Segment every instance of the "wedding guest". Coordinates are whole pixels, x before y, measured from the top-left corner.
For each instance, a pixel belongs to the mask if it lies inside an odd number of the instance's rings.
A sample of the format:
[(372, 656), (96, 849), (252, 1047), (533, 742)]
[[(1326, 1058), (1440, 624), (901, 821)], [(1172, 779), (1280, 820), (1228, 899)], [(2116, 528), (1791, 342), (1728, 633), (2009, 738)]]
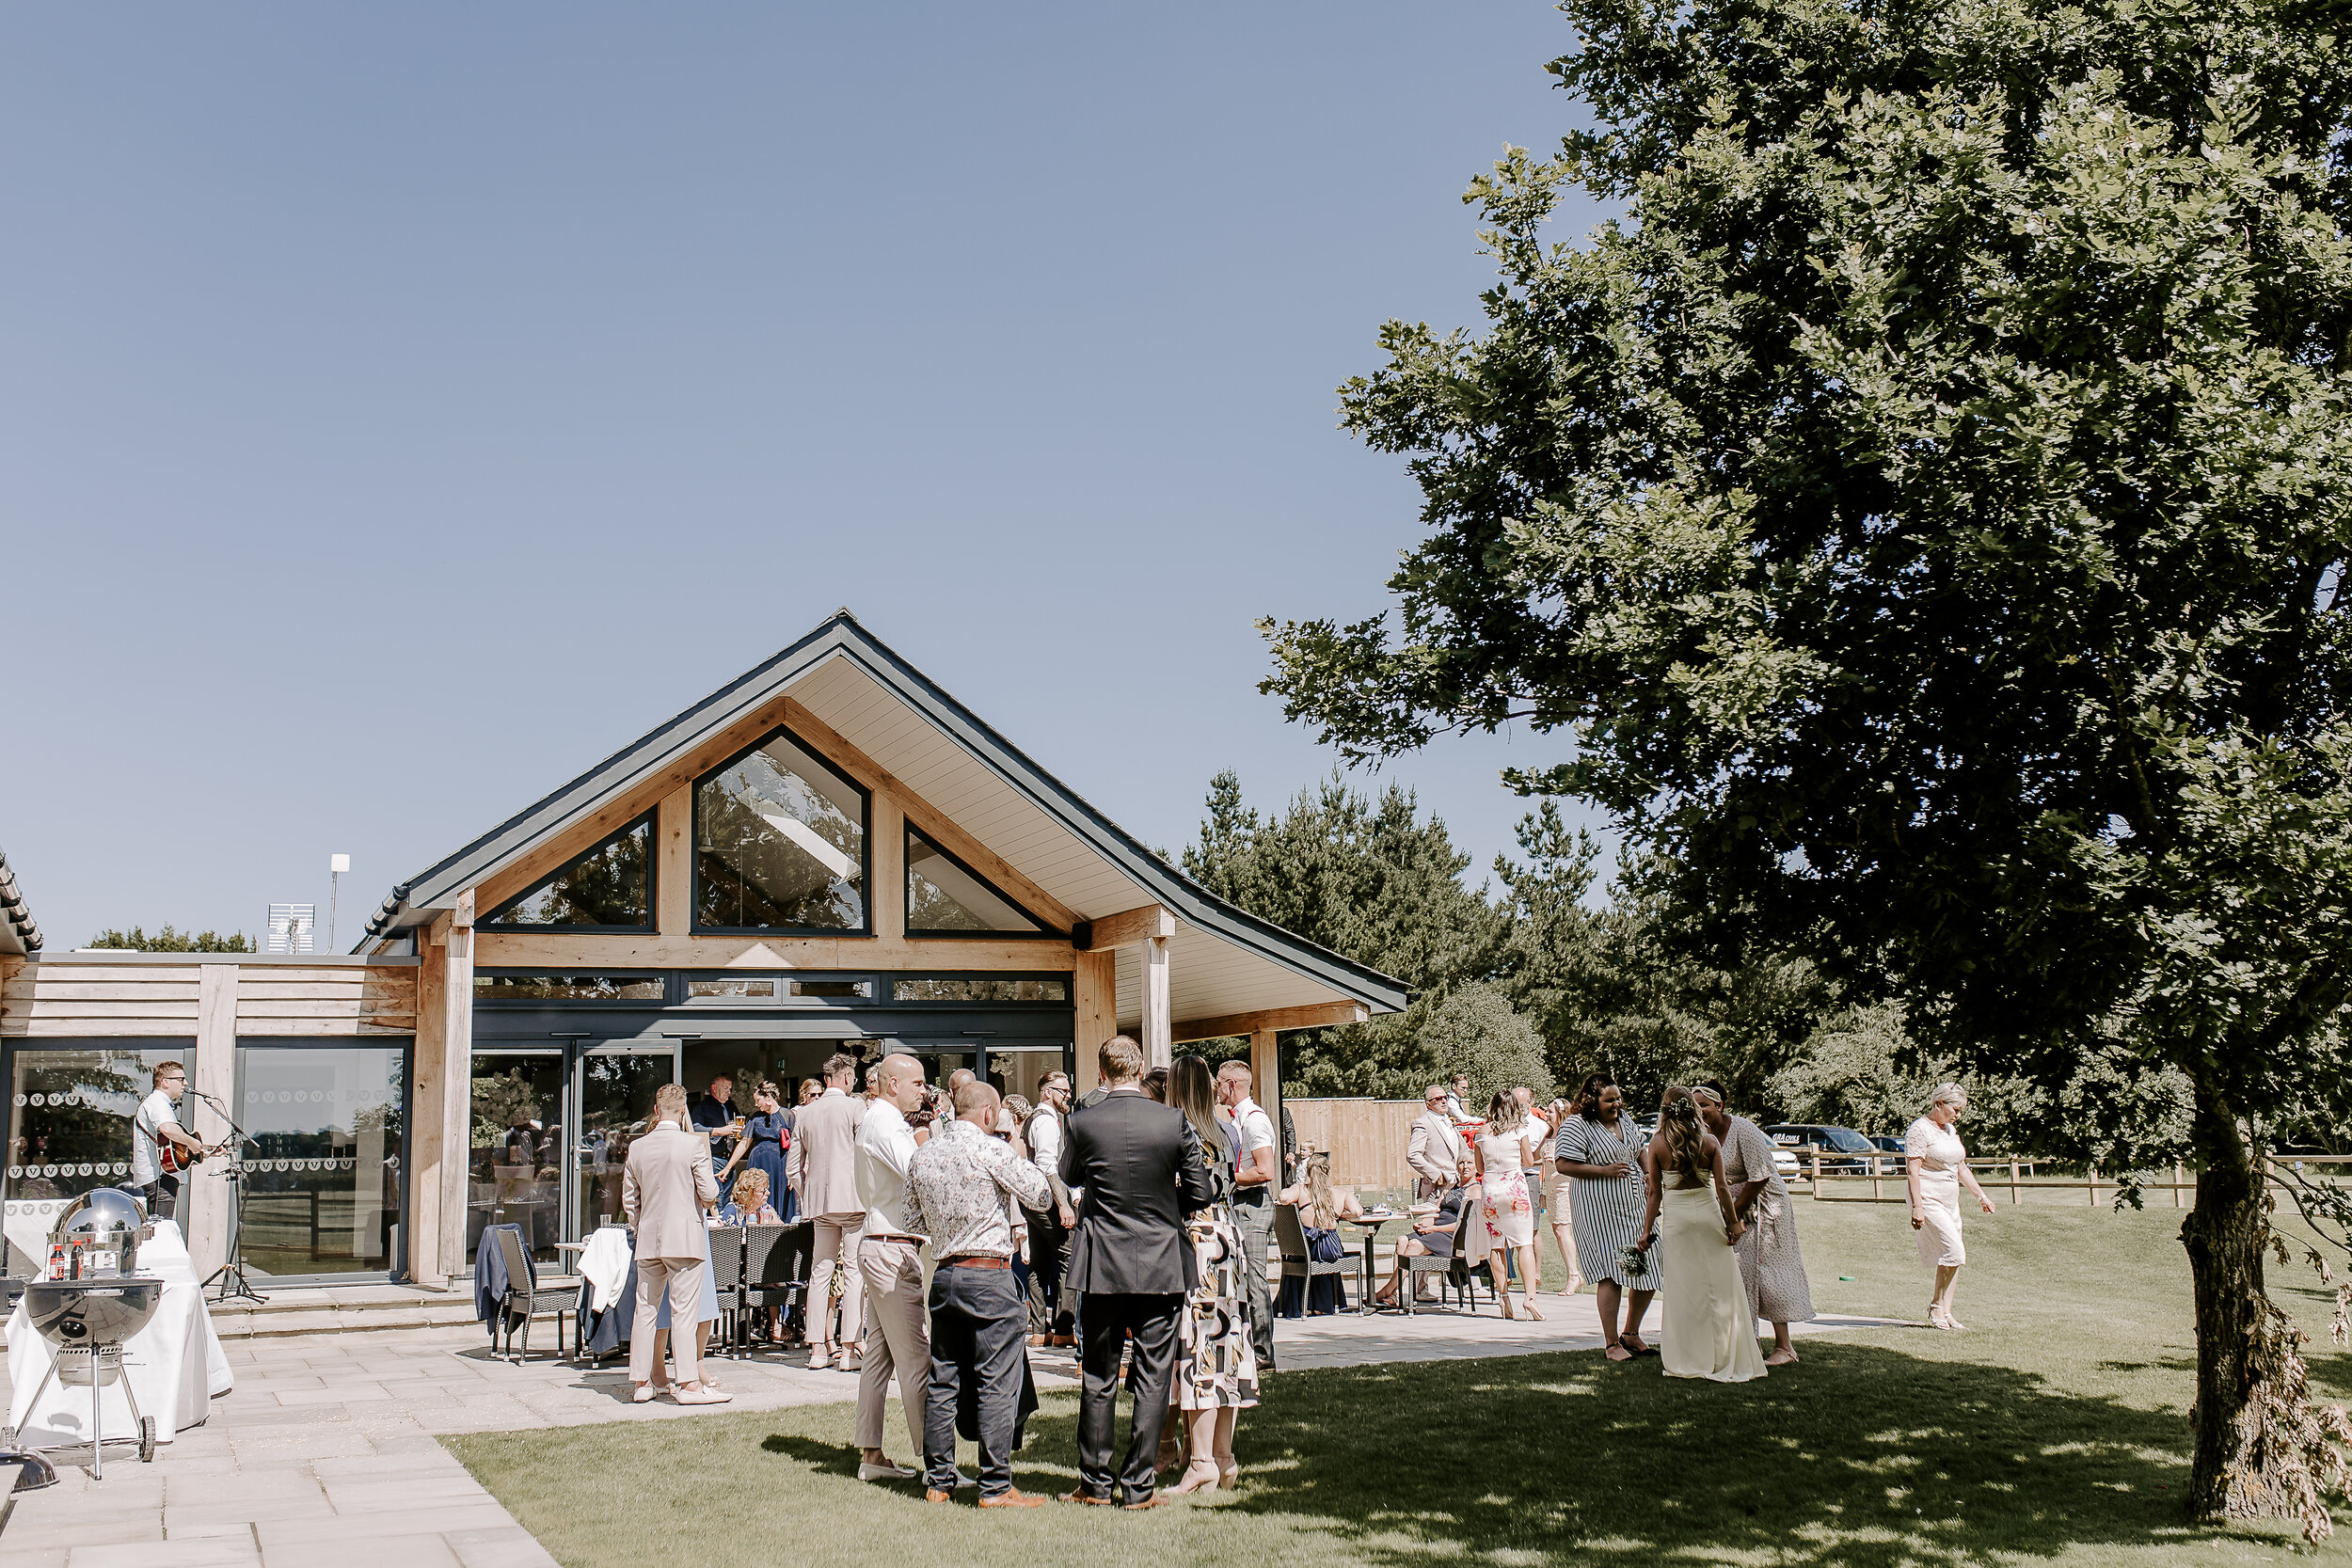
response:
[(791, 1197), (786, 1179), (787, 1154), (795, 1119), (794, 1112), (782, 1106), (778, 1085), (763, 1080), (752, 1092), (755, 1114), (745, 1121), (744, 1134), (728, 1164), (719, 1176), (723, 1190), (732, 1191), (729, 1184), (738, 1167), (746, 1165), (766, 1172), (770, 1200), (777, 1205), (782, 1220), (787, 1224), (793, 1218)]
[[(1479, 1179), (1479, 1222), (1491, 1275), (1502, 1299), (1504, 1318), (1544, 1320), (1533, 1300), (1534, 1219), (1523, 1172), (1534, 1142), (1515, 1090), (1504, 1088), (1494, 1092), (1472, 1147), (1474, 1166)], [(1509, 1255), (1516, 1255), (1525, 1300), (1523, 1308), (1516, 1307), (1506, 1272)]]
[[(1556, 1141), (1556, 1130), (1547, 1118), (1543, 1108), (1535, 1104), (1533, 1087), (1522, 1085), (1513, 1089), (1528, 1135), (1526, 1149), (1528, 1163), (1521, 1170), (1531, 1208), (1534, 1234), (1541, 1234), (1546, 1215), (1546, 1190)], [(1525, 1290), (1531, 1298), (1541, 1289), (1542, 1260), (1539, 1248), (1531, 1244), (1527, 1255), (1533, 1261), (1534, 1274), (1524, 1277)]]
[(1566, 1266), (1567, 1276), (1560, 1293), (1572, 1296), (1580, 1291), (1584, 1282), (1580, 1267), (1571, 1212), (1571, 1178), (1559, 1173), (1557, 1148), (1560, 1132), (1574, 1110), (1572, 1102), (1564, 1098), (1554, 1100), (1544, 1115), (1549, 1131), (1539, 1150), (1540, 1180), (1547, 1190), (1547, 1208), (1554, 1239)]
[(1961, 1214), (1960, 1188), (1964, 1184), (1986, 1216), (1995, 1212), (1967, 1164), (1967, 1152), (1954, 1126), (1966, 1108), (1966, 1089), (1955, 1083), (1946, 1083), (1935, 1089), (1926, 1114), (1912, 1124), (1904, 1139), (1912, 1227), (1917, 1234), (1919, 1259), (1933, 1272), (1933, 1291), (1928, 1314), (1931, 1326), (1950, 1331), (1965, 1328), (1951, 1316), (1958, 1273), (1966, 1261)]
[(1777, 1171), (1772, 1141), (1751, 1119), (1728, 1114), (1721, 1083), (1709, 1080), (1691, 1086), (1703, 1122), (1721, 1146), (1725, 1179), (1731, 1192), (1732, 1214), (1745, 1226), (1734, 1247), (1746, 1291), (1751, 1316), (1771, 1323), (1775, 1347), (1765, 1358), (1767, 1368), (1793, 1364), (1798, 1360), (1789, 1338), (1789, 1323), (1810, 1321), (1815, 1315), (1795, 1221), (1785, 1181)]
[(726, 1200), (719, 1211), (721, 1220), (733, 1227), (782, 1224), (770, 1200), (769, 1179), (766, 1172), (755, 1166), (744, 1169), (736, 1177)]
[(883, 1450), (884, 1404), (894, 1371), (900, 1384), (902, 1412), (914, 1451), (921, 1453), (925, 1441), (925, 1406), (931, 1351), (924, 1293), (923, 1232), (902, 1211), (908, 1175), (917, 1143), (904, 1113), (922, 1101), (925, 1068), (919, 1058), (898, 1052), (877, 1063), (878, 1095), (860, 1121), (855, 1143), (856, 1186), (864, 1207), (856, 1255), (868, 1322), (877, 1332), (860, 1370), (856, 1443), (860, 1450), (859, 1481), (913, 1480), (917, 1472), (895, 1465)]
[(805, 1106), (820, 1097), (825, 1085), (820, 1078), (812, 1077), (801, 1080), (798, 1091), (797, 1106)]
[[(856, 1078), (857, 1059), (839, 1052), (823, 1063), (825, 1092), (798, 1112), (797, 1135), (787, 1156), (787, 1174), (796, 1188), (803, 1215), (812, 1220), (810, 1370), (830, 1370), (838, 1358), (841, 1370), (857, 1371), (862, 1336), (862, 1287), (857, 1276), (857, 1248), (865, 1212), (856, 1186), (856, 1135), (868, 1102), (849, 1092)], [(838, 1297), (840, 1324), (836, 1338), (832, 1303)]]
[(1130, 1510), (1157, 1504), (1155, 1461), (1168, 1405), (1179, 1308), (1197, 1278), (1198, 1259), (1186, 1243), (1183, 1217), (1207, 1206), (1213, 1191), (1198, 1136), (1184, 1115), (1151, 1101), (1141, 1093), (1142, 1053), (1135, 1040), (1120, 1035), (1097, 1053), (1104, 1097), (1067, 1118), (1061, 1173), (1065, 1186), (1082, 1193), (1064, 1289), (1084, 1293), (1079, 1312), (1083, 1378), (1078, 1435), (1079, 1481), (1064, 1501), (1106, 1506), (1114, 1504), (1112, 1461), (1121, 1353), (1132, 1350), (1133, 1418), (1130, 1442), (1117, 1477)]
[[(1329, 1152), (1311, 1148), (1296, 1159), (1297, 1181), (1277, 1196), (1277, 1203), (1296, 1209), (1309, 1257), (1321, 1261), (1340, 1261), (1345, 1258), (1345, 1245), (1336, 1227), (1344, 1220), (1360, 1219), (1364, 1211), (1353, 1188), (1335, 1188), (1329, 1179)], [(1287, 1275), (1282, 1280), (1276, 1298), (1275, 1315), (1284, 1318), (1338, 1313), (1343, 1306), (1341, 1275), (1322, 1273), (1306, 1278)]]
[(1170, 1073), (1170, 1099), (1196, 1132), (1212, 1190), (1211, 1204), (1186, 1219), (1186, 1239), (1193, 1251), (1195, 1282), (1179, 1315), (1175, 1402), (1186, 1425), (1188, 1464), (1171, 1496), (1214, 1486), (1232, 1490), (1238, 1474), (1232, 1447), (1239, 1411), (1258, 1403), (1258, 1379), (1251, 1327), (1245, 1314), (1248, 1283), (1242, 1264), (1248, 1242), (1233, 1212), (1235, 1151), (1232, 1140), (1237, 1124), (1219, 1117), (1217, 1086), (1201, 1058), (1190, 1056), (1176, 1059)]
[[(1439, 1198), (1414, 1203), (1409, 1210), (1413, 1229), (1398, 1241), (1389, 1280), (1374, 1296), (1376, 1306), (1396, 1307), (1407, 1259), (1417, 1256), (1453, 1257), (1454, 1239), (1469, 1189), (1458, 1187), (1447, 1190)], [(1425, 1292), (1425, 1281), (1417, 1282), (1415, 1303), (1435, 1303), (1437, 1298)]]
[[(646, 1402), (656, 1396), (657, 1320), (665, 1298), (675, 1318), (699, 1311), (701, 1286), (708, 1280), (707, 1240), (701, 1211), (719, 1196), (707, 1138), (690, 1132), (684, 1087), (669, 1083), (656, 1092), (652, 1129), (632, 1141), (625, 1165), (622, 1198), (624, 1212), (634, 1230), (638, 1285), (632, 1337), (630, 1371), (634, 1402)], [(731, 1396), (705, 1386), (696, 1352), (684, 1348), (690, 1337), (682, 1337), (676, 1351), (677, 1379), (669, 1391), (680, 1404), (723, 1403)]]
[[(695, 1099), (690, 1109), (691, 1129), (708, 1140), (713, 1164), (732, 1172), (734, 1165), (731, 1157), (737, 1149), (737, 1114), (731, 1103), (733, 1083), (730, 1075), (723, 1071), (711, 1078), (707, 1095)], [(722, 1180), (722, 1193), (726, 1190), (726, 1181)]]
[(1457, 1072), (1453, 1078), (1445, 1096), (1444, 1108), (1447, 1115), (1457, 1124), (1472, 1119), (1467, 1108), (1470, 1102), (1471, 1086), (1469, 1075)]
[(1037, 1218), (1030, 1229), (1030, 1316), (1033, 1345), (1075, 1346), (1074, 1328), (1069, 1304), (1063, 1300), (1061, 1275), (1067, 1253), (1069, 1229), (1075, 1220), (1074, 1209), (1058, 1175), (1063, 1124), (1071, 1104), (1068, 1075), (1056, 1069), (1040, 1082), (1038, 1105), (1024, 1128), (1024, 1138), (1031, 1152), (1031, 1161), (1046, 1179), (1055, 1199)]
[(1009, 1270), (1015, 1246), (1008, 1215), (1010, 1206), (1035, 1210), (1049, 1199), (1043, 1178), (1007, 1144), (986, 1133), (1000, 1105), (994, 1087), (975, 1079), (956, 1093), (956, 1117), (911, 1157), (901, 1203), (906, 1226), (932, 1242), (936, 1267), (930, 1291), (930, 1362), (923, 1428), (928, 1503), (947, 1503), (959, 1482), (955, 1453), (959, 1395), (966, 1386), (976, 1389), (980, 1508), (1027, 1508), (1045, 1501), (1013, 1489), (1009, 1464), (1025, 1365), (1025, 1307)]
[(1277, 1135), (1270, 1117), (1250, 1098), (1251, 1068), (1239, 1059), (1224, 1062), (1216, 1071), (1217, 1099), (1228, 1131), (1234, 1174), (1232, 1209), (1242, 1237), (1241, 1261), (1258, 1373), (1262, 1375), (1274, 1371), (1273, 1299), (1266, 1263), (1279, 1165)]
[(1406, 1163), (1416, 1176), (1415, 1199), (1425, 1200), (1461, 1183), (1461, 1170), (1469, 1162), (1469, 1149), (1447, 1110), (1448, 1095), (1443, 1085), (1431, 1084), (1424, 1092), (1424, 1112), (1415, 1119), (1408, 1133)]
[(1594, 1285), (1608, 1357), (1613, 1361), (1651, 1353), (1639, 1329), (1660, 1283), (1661, 1257), (1645, 1253), (1629, 1273), (1626, 1253), (1643, 1240), (1646, 1191), (1640, 1164), (1647, 1141), (1623, 1109), (1622, 1091), (1605, 1073), (1590, 1073), (1579, 1094), (1577, 1114), (1564, 1121), (1557, 1139), (1555, 1170), (1570, 1179), (1570, 1207), (1580, 1266)]

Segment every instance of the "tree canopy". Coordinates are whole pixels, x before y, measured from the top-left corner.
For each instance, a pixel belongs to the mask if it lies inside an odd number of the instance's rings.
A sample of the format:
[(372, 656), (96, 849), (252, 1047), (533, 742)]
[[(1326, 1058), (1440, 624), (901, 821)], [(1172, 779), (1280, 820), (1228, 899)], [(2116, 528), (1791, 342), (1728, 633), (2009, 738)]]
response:
[(128, 929), (107, 928), (91, 937), (88, 947), (161, 952), (255, 953), (259, 950), (253, 940), (241, 932), (224, 934), (209, 929), (199, 932), (181, 932), (168, 921), (151, 936), (136, 926)]
[[(1515, 150), (1470, 189), (1500, 273), (1478, 334), (1390, 322), (1383, 368), (1343, 388), (1344, 422), (1376, 449), (1408, 455), (1430, 532), (1391, 578), (1392, 614), (1269, 627), (1286, 709), (1357, 758), (1510, 721), (1573, 737), (1574, 760), (1517, 783), (1600, 801), (1664, 870), (1665, 892), (1720, 946), (1773, 932), (1836, 971), (1885, 982), (1935, 1047), (2059, 1092), (2094, 1058), (2111, 1077), (2102, 1135), (2126, 1132), (2169, 1072), (2185, 1085), (2202, 1174), (2186, 1240), (2201, 1311), (2196, 1510), (2247, 1513), (2294, 1495), (2293, 1461), (2249, 1415), (2267, 1376), (2260, 1145), (2270, 1129), (2344, 1117), (2352, 1093), (2340, 1022), (2352, 982), (2352, 638), (2342, 593), (2352, 524), (2350, 49), (2300, 0), (2122, 0), (2040, 8), (2001, 1), (1756, 0), (1671, 8), (1565, 0), (1580, 46), (1550, 68), (1595, 117), (1549, 159)], [(1582, 245), (1553, 241), (1545, 227), (1567, 183), (1625, 205)]]

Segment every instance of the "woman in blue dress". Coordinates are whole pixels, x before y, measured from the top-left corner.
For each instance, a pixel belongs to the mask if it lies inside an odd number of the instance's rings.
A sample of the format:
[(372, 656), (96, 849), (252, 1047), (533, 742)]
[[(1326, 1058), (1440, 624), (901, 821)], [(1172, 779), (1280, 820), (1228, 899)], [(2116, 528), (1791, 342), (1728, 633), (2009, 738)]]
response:
[(794, 1199), (785, 1180), (786, 1156), (794, 1125), (793, 1112), (782, 1107), (779, 1087), (771, 1082), (761, 1082), (752, 1094), (756, 1114), (747, 1119), (744, 1137), (723, 1175), (723, 1186), (739, 1164), (746, 1164), (768, 1174), (770, 1197), (785, 1224), (794, 1220)]

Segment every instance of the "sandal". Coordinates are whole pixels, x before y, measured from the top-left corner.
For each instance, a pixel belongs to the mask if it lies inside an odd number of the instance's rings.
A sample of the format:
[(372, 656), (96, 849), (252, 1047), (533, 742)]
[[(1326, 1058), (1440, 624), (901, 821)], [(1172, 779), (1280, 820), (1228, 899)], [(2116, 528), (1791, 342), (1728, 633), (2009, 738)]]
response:
[(1605, 1357), (1613, 1362), (1627, 1362), (1635, 1358), (1632, 1353), (1625, 1348), (1621, 1340), (1605, 1344), (1604, 1351)]

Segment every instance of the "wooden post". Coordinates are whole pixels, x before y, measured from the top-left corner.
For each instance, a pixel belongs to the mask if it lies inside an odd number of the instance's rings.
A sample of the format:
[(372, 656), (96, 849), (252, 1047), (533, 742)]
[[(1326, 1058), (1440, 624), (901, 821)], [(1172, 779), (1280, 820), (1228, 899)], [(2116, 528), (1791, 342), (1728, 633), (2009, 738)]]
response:
[(1883, 1156), (1873, 1155), (1870, 1160), (1870, 1167), (1872, 1190), (1872, 1200), (1875, 1202), (1883, 1200)]
[(660, 936), (688, 938), (691, 932), (692, 793), (691, 784), (675, 789), (659, 804), (657, 818), (656, 926)]
[(1171, 938), (1154, 934), (1140, 943), (1142, 1006), (1141, 1040), (1146, 1068), (1168, 1067), (1172, 1064), (1172, 1038), (1173, 1025), (1169, 982), (1169, 952)]
[(2020, 1161), (2013, 1155), (2009, 1161), (2010, 1178), (2010, 1195), (2014, 1208), (2021, 1205), (2020, 1183)]
[(2172, 1206), (2176, 1209), (2183, 1207), (2182, 1194), (2183, 1169), (2180, 1162), (2176, 1160), (2172, 1166)]
[(904, 938), (907, 917), (904, 816), (898, 805), (887, 796), (877, 794), (871, 802), (871, 819), (869, 908), (874, 934), (882, 938)]
[(1815, 1201), (1823, 1201), (1823, 1194), (1820, 1154), (1818, 1147), (1806, 1149), (1812, 1164), (1812, 1196)]
[[(220, 1103), (234, 1106), (238, 969), (234, 962), (205, 962), (199, 967), (197, 1046), (193, 1062), (188, 1064), (190, 1090), (215, 1097)], [(230, 1180), (219, 1174), (223, 1166), (210, 1163), (196, 1167), (182, 1179), (188, 1186), (183, 1210), (190, 1261), (198, 1278), (204, 1279), (227, 1259)], [(209, 1144), (230, 1135), (225, 1122), (192, 1092), (182, 1114), (192, 1133)], [(227, 1158), (233, 1160), (250, 1155), (253, 1150), (232, 1148)]]
[(464, 1275), (471, 1115), (471, 1007), (474, 990), (472, 937), (476, 905), (472, 889), (458, 895), (447, 940), (447, 971), (442, 998), (444, 1012), (444, 1071), (442, 1083), (442, 1156), (439, 1172), (442, 1223), (438, 1239), (437, 1272), (445, 1279)]
[(1281, 1118), (1278, 1037), (1273, 1029), (1253, 1032), (1250, 1037), (1250, 1059), (1256, 1101), (1266, 1113), (1274, 1128), (1278, 1142), (1277, 1152), (1279, 1164)]
[(1116, 954), (1114, 950), (1075, 953), (1073, 975), (1073, 1023), (1076, 1062), (1075, 1094), (1082, 1096), (1100, 1085), (1098, 1053), (1101, 1046), (1116, 1034)]
[(413, 1037), (410, 1093), (414, 1121), (405, 1136), (403, 1153), (406, 1189), (403, 1201), (401, 1248), (407, 1279), (417, 1285), (437, 1290), (445, 1288), (447, 1278), (437, 1272), (439, 1252), (442, 1082), (445, 1076), (447, 954), (445, 934), (437, 930), (418, 932), (419, 967), (416, 1032)]
[(2098, 1169), (2095, 1164), (2089, 1166), (2088, 1191), (2090, 1206), (2096, 1208), (2098, 1204), (2098, 1195), (2099, 1176)]

